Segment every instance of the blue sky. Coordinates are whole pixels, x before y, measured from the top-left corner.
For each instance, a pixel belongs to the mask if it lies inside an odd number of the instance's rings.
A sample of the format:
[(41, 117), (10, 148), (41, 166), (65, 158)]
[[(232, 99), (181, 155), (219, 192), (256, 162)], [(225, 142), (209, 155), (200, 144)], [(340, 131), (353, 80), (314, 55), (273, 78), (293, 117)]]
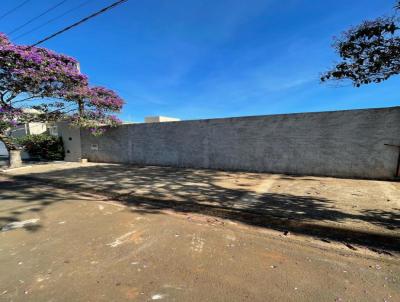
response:
[[(48, 48), (73, 56), (81, 62), (82, 71), (88, 75), (93, 85), (102, 85), (114, 89), (128, 102), (119, 117), (131, 121), (141, 121), (147, 115), (164, 115), (187, 119), (191, 119), (238, 116), (396, 106), (400, 104), (400, 76), (380, 84), (354, 88), (348, 83), (319, 83), (319, 74), (329, 68), (338, 59), (331, 46), (333, 36), (338, 35), (350, 26), (365, 20), (392, 13), (395, 0), (259, 0), (209, 0), (205, 1), (169, 0), (130, 0), (125, 4), (74, 29), (44, 44)], [(30, 44), (108, 4), (114, 0), (92, 0), (74, 12), (14, 42), (23, 44)], [(0, 30), (7, 33), (41, 12), (60, 1), (56, 0), (32, 0), (24, 7), (0, 21)], [(68, 0), (50, 13), (12, 35), (11, 39), (72, 8), (88, 0)], [(23, 0), (2, 0), (2, 12), (14, 7)]]

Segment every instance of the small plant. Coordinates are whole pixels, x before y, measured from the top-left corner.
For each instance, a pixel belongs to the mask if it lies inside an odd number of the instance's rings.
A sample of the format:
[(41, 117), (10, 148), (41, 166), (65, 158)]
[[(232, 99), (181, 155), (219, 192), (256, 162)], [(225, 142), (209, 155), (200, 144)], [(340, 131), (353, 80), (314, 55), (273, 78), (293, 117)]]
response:
[(62, 140), (60, 137), (56, 137), (48, 134), (39, 134), (37, 135), (28, 135), (18, 139), (18, 144), (22, 146), (29, 154), (31, 157), (46, 160), (63, 160), (65, 156), (65, 153)]

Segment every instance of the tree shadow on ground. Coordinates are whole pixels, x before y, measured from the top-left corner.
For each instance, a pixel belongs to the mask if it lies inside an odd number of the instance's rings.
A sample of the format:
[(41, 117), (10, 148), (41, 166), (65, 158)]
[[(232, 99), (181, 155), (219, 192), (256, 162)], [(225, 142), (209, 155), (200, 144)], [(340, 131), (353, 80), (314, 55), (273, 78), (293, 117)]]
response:
[(9, 228), (10, 225), (32, 218), (33, 212), (35, 217), (39, 217), (39, 222), (32, 224), (33, 223), (22, 224), (21, 228), (25, 229), (26, 231), (33, 232), (39, 231), (43, 227), (41, 223), (45, 220), (45, 216), (42, 212), (49, 206), (55, 203), (65, 201), (73, 196), (64, 194), (60, 194), (60, 192), (55, 192), (54, 188), (37, 181), (27, 180), (12, 180), (0, 179), (0, 231), (7, 225), (5, 229), (10, 230), (14, 227)]
[[(226, 174), (220, 171), (181, 169), (166, 167), (113, 165), (103, 165), (74, 168), (35, 174), (35, 178), (51, 184), (79, 192), (90, 192), (102, 194), (131, 206), (134, 212), (145, 214), (161, 213), (167, 210), (188, 214), (193, 213), (202, 214), (231, 220), (255, 226), (268, 228), (284, 232), (289, 231), (293, 233), (316, 237), (325, 241), (333, 240), (343, 242), (347, 244), (357, 244), (376, 249), (383, 249), (395, 251), (400, 251), (400, 237), (392, 232), (400, 228), (400, 211), (367, 210), (356, 213), (346, 213), (335, 208), (335, 202), (321, 197), (271, 193), (259, 194), (240, 185), (230, 188), (220, 185)], [(365, 222), (382, 227), (384, 231), (376, 233), (364, 228), (350, 228), (344, 222), (349, 220)], [(246, 181), (259, 180), (260, 174), (246, 174)], [(38, 199), (32, 191), (24, 197), (26, 201)], [(236, 179), (230, 179), (234, 183)]]
[[(0, 231), (9, 230), (14, 229), (10, 226), (23, 220), (22, 218), (28, 214), (34, 212), (38, 213), (45, 207), (55, 201), (53, 194), (47, 190), (43, 192), (40, 188), (40, 183), (35, 186), (29, 181), (18, 181), (0, 180), (0, 205), (2, 206), (0, 209)], [(21, 228), (31, 232), (37, 232), (42, 226), (39, 224), (34, 225), (30, 224), (23, 224)], [(4, 203), (10, 202), (8, 201), (12, 201), (13, 205), (9, 206), (4, 206)], [(18, 205), (14, 205), (17, 200)]]

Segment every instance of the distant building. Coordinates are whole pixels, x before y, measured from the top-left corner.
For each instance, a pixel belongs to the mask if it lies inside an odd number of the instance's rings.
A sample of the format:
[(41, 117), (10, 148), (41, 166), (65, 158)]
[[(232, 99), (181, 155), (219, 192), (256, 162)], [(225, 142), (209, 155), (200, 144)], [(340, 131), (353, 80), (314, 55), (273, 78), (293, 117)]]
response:
[[(54, 134), (54, 130), (56, 131), (57, 128), (53, 129), (54, 127), (53, 125), (45, 123), (39, 122), (33, 122), (29, 123), (21, 124), (15, 127), (11, 130), (11, 135), (16, 138), (18, 138), (23, 137), (27, 135), (34, 135), (41, 134), (47, 132), (53, 135), (57, 135), (57, 133)], [(0, 156), (8, 156), (8, 154), (7, 150), (5, 146), (1, 141), (0, 144)], [(39, 111), (32, 109), (24, 109), (25, 112), (33, 113), (37, 113)], [(27, 153), (23, 151), (22, 157), (25, 159), (29, 157)]]
[[(39, 122), (33, 122), (29, 123), (21, 124), (12, 129), (10, 134), (14, 137), (22, 137), (28, 135), (42, 134), (48, 130), (48, 126), (47, 123)], [(39, 113), (39, 111), (34, 109), (27, 108), (22, 110), (26, 113), (37, 114)]]
[(41, 134), (47, 131), (47, 125), (44, 123), (27, 123), (15, 127), (11, 132), (13, 137), (22, 137), (28, 135)]
[(180, 119), (171, 117), (161, 116), (148, 116), (150, 117), (145, 117), (145, 123), (154, 123), (165, 122), (169, 122), (180, 121)]

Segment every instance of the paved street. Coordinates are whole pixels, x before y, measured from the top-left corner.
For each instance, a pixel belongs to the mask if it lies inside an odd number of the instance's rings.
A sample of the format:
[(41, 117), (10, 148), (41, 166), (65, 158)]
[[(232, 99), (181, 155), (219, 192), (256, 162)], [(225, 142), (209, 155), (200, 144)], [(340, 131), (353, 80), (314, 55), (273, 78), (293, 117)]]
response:
[(129, 205), (135, 205), (148, 212), (171, 211), (178, 213), (190, 213), (205, 214), (218, 219), (227, 219), (244, 224), (282, 232), (289, 231), (294, 234), (347, 245), (351, 249), (367, 248), (376, 252), (400, 253), (400, 183), (396, 182), (330, 178), (326, 177), (296, 176), (262, 173), (231, 172), (210, 170), (182, 169), (165, 167), (89, 163), (85, 164), (60, 162), (51, 164), (42, 163), (10, 171), (6, 174), (13, 177), (26, 177), (79, 192), (96, 192)]
[(400, 301), (400, 263), (397, 257), (374, 253), (366, 249), (354, 251), (343, 245), (336, 245), (262, 227), (253, 226), (233, 220), (219, 218), (198, 213), (181, 213), (164, 209), (156, 211), (137, 205), (125, 205), (100, 195), (63, 189), (32, 181), (13, 180), (0, 175), (0, 220), (2, 230), (0, 234), (0, 301), (251, 301)]

